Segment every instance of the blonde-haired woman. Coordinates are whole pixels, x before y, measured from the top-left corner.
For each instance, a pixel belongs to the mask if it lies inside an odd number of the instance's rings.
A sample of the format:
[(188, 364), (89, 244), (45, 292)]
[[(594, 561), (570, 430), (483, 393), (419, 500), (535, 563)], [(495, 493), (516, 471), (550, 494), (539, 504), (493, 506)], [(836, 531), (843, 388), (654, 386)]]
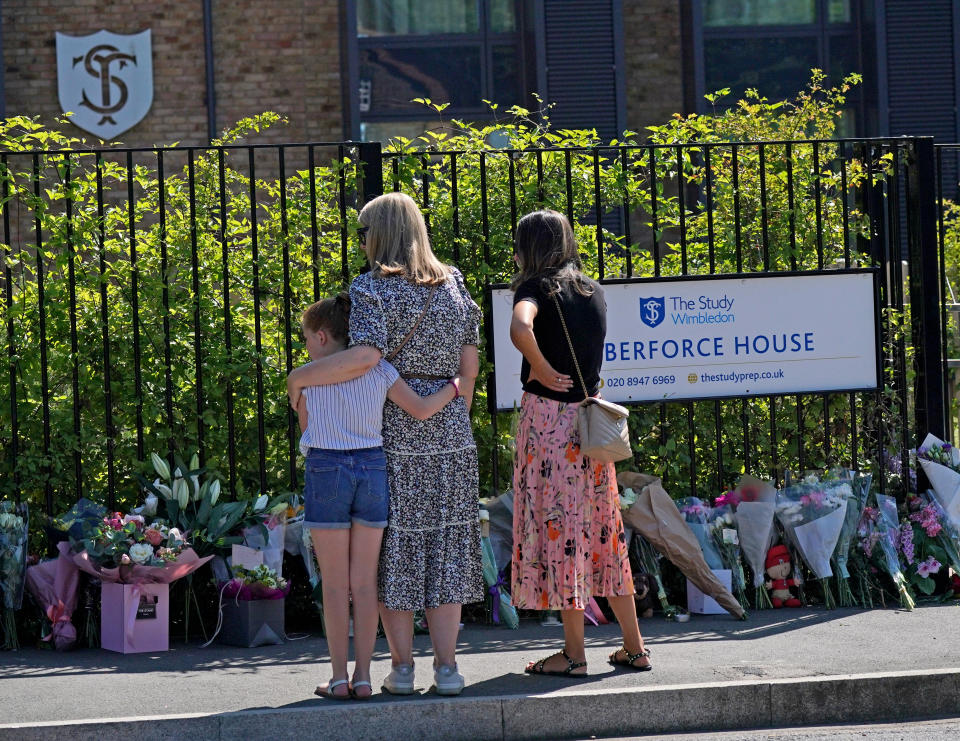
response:
[(295, 369), (288, 378), (288, 392), (294, 405), (304, 387), (334, 383), (358, 377), (386, 356), (412, 388), (424, 397), (438, 390), (454, 375), (461, 376), (460, 396), (428, 420), (418, 421), (388, 400), (384, 408), (383, 436), (390, 490), (390, 514), (382, 546), (378, 584), (382, 619), (390, 647), (393, 668), (382, 686), (394, 695), (414, 692), (413, 610), (425, 609), (434, 651), (434, 685), (438, 694), (459, 694), (465, 683), (456, 666), (455, 652), (462, 604), (483, 599), (479, 530), (477, 519), (478, 466), (469, 415), (475, 377), (479, 369), (478, 351), (480, 310), (467, 291), (459, 271), (440, 262), (432, 252), (422, 214), (410, 196), (393, 192), (370, 201), (359, 213), (358, 237), (371, 269), (351, 283), (350, 348)]

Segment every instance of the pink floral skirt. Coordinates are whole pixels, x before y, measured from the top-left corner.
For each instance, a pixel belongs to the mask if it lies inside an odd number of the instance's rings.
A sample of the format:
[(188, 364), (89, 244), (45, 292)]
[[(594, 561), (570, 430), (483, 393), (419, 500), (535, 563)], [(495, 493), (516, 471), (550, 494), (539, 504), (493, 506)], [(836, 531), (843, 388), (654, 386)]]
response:
[(522, 400), (517, 435), (513, 477), (514, 491), (514, 544), (511, 593), (513, 604), (526, 609), (583, 610), (591, 597), (629, 595), (634, 591), (626, 541), (619, 506), (614, 464), (595, 461), (580, 454), (579, 437), (576, 427), (577, 404), (559, 402), (525, 392)]

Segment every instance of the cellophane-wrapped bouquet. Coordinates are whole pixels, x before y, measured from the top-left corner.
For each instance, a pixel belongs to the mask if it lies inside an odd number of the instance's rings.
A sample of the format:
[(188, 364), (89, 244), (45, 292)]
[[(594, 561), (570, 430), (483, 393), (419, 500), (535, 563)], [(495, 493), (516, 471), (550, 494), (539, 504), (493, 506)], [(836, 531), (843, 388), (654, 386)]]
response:
[(901, 524), (901, 552), (906, 548), (913, 557), (908, 565), (909, 582), (917, 589), (928, 596), (934, 592), (936, 585), (932, 577), (944, 567), (951, 567), (955, 573), (960, 573), (960, 540), (956, 531), (934, 494), (929, 491), (919, 495), (908, 495), (906, 502), (907, 517)]
[(723, 568), (731, 570), (731, 579), (734, 595), (741, 605), (750, 605), (746, 592), (746, 581), (742, 562), (739, 535), (735, 525), (734, 515), (729, 504), (714, 508), (709, 524), (711, 537), (721, 557)]
[(635, 557), (642, 567), (644, 572), (654, 577), (657, 587), (657, 597), (661, 604), (665, 617), (672, 618), (676, 613), (676, 607), (669, 603), (663, 584), (659, 562), (661, 555), (641, 534), (635, 533), (630, 544)]
[(688, 497), (676, 501), (676, 503), (688, 526), (695, 536), (700, 546), (707, 565), (712, 569), (724, 569), (724, 564), (711, 534), (709, 523), (712, 513), (712, 507), (698, 497)]
[(777, 537), (774, 527), (774, 519), (777, 490), (772, 484), (745, 474), (741, 479), (734, 491), (728, 495), (734, 508), (734, 518), (737, 528), (742, 554), (751, 571), (754, 590), (754, 607), (758, 609), (772, 608), (768, 590), (764, 587), (766, 555)]
[[(835, 567), (835, 581), (839, 606), (852, 608), (857, 602), (850, 584), (851, 576), (851, 554), (857, 542), (857, 530), (861, 515), (866, 504), (872, 480), (872, 474), (864, 474), (848, 469), (838, 469), (833, 472), (833, 479), (849, 482), (849, 488), (839, 488), (838, 493), (846, 499), (845, 516), (833, 555), (833, 563)], [(859, 576), (862, 592), (862, 583), (868, 576), (864, 574)]]
[(29, 516), (29, 511), (26, 503), (0, 502), (0, 592), (2, 592), (0, 606), (3, 612), (2, 630), (3, 638), (2, 648), (16, 650), (19, 646), (14, 612), (21, 607), (25, 578)]
[(853, 495), (849, 482), (841, 480), (821, 480), (817, 475), (809, 475), (799, 482), (783, 489), (777, 495), (776, 515), (789, 539), (806, 564), (820, 581), (825, 605), (829, 610), (837, 606), (830, 584), (833, 574), (831, 562), (845, 520), (847, 500)]
[[(865, 506), (858, 529), (860, 540), (860, 547), (867, 559), (873, 562), (885, 573), (889, 575), (897, 591), (901, 607), (907, 610), (914, 610), (915, 602), (901, 564), (900, 553), (903, 549), (895, 499), (891, 496), (876, 494), (877, 508)], [(912, 560), (912, 543), (907, 554)]]
[(923, 443), (917, 450), (917, 458), (930, 483), (934, 497), (947, 518), (956, 530), (960, 530), (960, 450), (929, 433)]

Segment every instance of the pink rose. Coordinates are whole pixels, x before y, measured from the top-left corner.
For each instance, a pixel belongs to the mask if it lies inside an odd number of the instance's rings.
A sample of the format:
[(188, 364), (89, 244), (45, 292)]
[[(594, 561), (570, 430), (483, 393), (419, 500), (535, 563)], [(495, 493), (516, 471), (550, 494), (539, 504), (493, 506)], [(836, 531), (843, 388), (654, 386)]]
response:
[(144, 531), (144, 536), (147, 542), (152, 546), (157, 547), (162, 543), (164, 539), (162, 534), (158, 531), (151, 528)]

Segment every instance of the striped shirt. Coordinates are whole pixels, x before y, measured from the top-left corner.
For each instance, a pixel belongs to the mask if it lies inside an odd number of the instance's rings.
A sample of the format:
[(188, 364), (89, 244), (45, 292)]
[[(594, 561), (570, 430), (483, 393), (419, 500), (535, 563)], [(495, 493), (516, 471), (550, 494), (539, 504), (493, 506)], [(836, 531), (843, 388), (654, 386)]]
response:
[(300, 448), (305, 455), (308, 448), (347, 450), (381, 447), (383, 443), (382, 434), (383, 408), (389, 388), (398, 380), (399, 374), (391, 364), (381, 358), (378, 364), (365, 374), (352, 380), (328, 385), (307, 387), (302, 391), (306, 399), (308, 416), (306, 428), (301, 437)]

